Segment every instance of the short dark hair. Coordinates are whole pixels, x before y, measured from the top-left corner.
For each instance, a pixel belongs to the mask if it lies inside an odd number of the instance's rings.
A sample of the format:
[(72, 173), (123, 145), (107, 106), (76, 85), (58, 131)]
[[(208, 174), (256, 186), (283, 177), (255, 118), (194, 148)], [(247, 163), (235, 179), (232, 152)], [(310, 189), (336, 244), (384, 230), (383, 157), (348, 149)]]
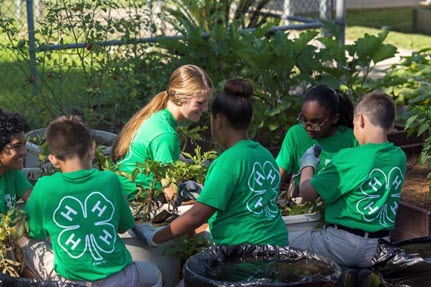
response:
[(234, 129), (248, 129), (250, 125), (253, 113), (253, 108), (252, 99), (253, 89), (251, 85), (246, 79), (237, 78), (226, 81), (223, 90), (217, 95), (216, 95), (211, 104), (211, 114), (214, 116), (218, 114), (223, 114), (227, 118)]
[(367, 116), (372, 124), (376, 126), (380, 127), (384, 129), (389, 129), (393, 127), (395, 119), (396, 113), (396, 106), (394, 101), (388, 94), (381, 92), (375, 91), (366, 94), (361, 98), (359, 100), (355, 107), (354, 114), (361, 113)]
[(79, 116), (60, 116), (50, 123), (45, 132), (45, 136), (48, 148), (50, 153), (60, 160), (65, 160), (77, 156), (81, 159), (85, 156), (92, 144), (91, 132)]
[(27, 132), (29, 128), (24, 116), (19, 113), (14, 112), (10, 112), (5, 110), (0, 109), (0, 151), (2, 151), (6, 145), (10, 143), (12, 136), (20, 133), (21, 132)]

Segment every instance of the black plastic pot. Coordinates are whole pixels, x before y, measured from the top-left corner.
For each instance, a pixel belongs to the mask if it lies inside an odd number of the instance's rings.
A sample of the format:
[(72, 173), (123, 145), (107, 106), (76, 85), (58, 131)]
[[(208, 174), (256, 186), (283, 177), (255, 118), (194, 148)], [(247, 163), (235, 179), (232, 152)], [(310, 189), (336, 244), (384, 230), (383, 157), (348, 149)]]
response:
[(184, 267), (184, 278), (185, 286), (189, 287), (224, 286), (234, 287), (239, 286), (337, 286), (342, 272), (340, 267), (335, 263), (321, 256), (288, 247), (280, 247), (268, 245), (262, 246), (245, 244), (241, 245), (231, 246), (224, 245), (216, 246), (212, 246), (188, 259)]
[(41, 281), (36, 279), (24, 278), (18, 278), (9, 276), (5, 274), (0, 274), (0, 287), (85, 287), (84, 285), (68, 283), (63, 283), (56, 281)]
[(400, 241), (393, 243), (392, 244), (384, 240), (379, 240), (378, 250), (376, 255), (373, 259), (373, 271), (378, 272), (382, 280), (384, 286), (429, 286), (431, 279), (431, 237), (427, 236), (428, 237), (423, 237)]

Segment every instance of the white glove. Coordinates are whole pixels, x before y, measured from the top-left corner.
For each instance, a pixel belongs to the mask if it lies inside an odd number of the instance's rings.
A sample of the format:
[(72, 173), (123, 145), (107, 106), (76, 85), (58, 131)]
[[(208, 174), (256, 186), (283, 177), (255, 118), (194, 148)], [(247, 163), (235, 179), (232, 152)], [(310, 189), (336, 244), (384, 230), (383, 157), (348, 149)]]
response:
[(159, 245), (153, 241), (154, 234), (159, 230), (152, 224), (148, 222), (147, 222), (136, 225), (133, 229), (132, 227), (132, 229), (139, 237), (145, 241), (149, 247), (155, 247)]
[[(301, 172), (303, 168), (308, 167), (308, 166), (313, 167), (313, 168), (315, 171), (320, 162), (320, 157), (316, 157), (316, 153), (317, 151), (319, 155), (320, 153), (321, 149), (319, 145), (316, 149), (314, 144), (312, 147), (308, 148), (300, 160), (300, 172)], [(315, 150), (317, 149), (319, 149), (320, 149), (320, 150)]]

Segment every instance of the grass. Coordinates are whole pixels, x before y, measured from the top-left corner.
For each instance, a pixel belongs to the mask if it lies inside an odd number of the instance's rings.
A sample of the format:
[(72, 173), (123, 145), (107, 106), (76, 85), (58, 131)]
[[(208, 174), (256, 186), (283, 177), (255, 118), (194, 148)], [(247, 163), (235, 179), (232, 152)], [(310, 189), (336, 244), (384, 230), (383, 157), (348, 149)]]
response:
[(413, 32), (413, 8), (392, 8), (390, 9), (378, 9), (356, 10), (348, 10), (346, 16), (346, 39), (353, 40), (361, 37), (366, 33), (373, 35), (375, 35), (380, 32), (383, 28), (391, 31), (387, 37), (386, 42), (395, 46), (400, 49), (415, 50), (415, 51), (431, 47), (431, 36)]

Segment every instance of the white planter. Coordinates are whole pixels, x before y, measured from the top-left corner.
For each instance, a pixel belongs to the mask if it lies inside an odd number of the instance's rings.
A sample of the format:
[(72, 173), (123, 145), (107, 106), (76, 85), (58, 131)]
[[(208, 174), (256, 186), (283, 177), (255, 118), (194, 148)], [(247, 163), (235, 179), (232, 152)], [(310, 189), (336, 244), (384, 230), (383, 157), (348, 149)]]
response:
[(310, 213), (308, 214), (294, 215), (288, 216), (284, 216), (282, 217), (287, 227), (288, 231), (288, 232), (305, 231), (311, 230), (315, 229), (319, 222), (321, 217), (320, 214), (316, 213)]
[(120, 234), (120, 237), (123, 241), (131, 254), (134, 261), (141, 261), (150, 262), (156, 264), (159, 268), (162, 274), (163, 280), (163, 286), (167, 287), (176, 286), (180, 280), (179, 276), (182, 271), (180, 268), (180, 260), (173, 256), (167, 256), (163, 254), (164, 249), (174, 243), (172, 241), (161, 244), (157, 247), (148, 247), (144, 241), (139, 238), (132, 230), (128, 230), (125, 234)]

